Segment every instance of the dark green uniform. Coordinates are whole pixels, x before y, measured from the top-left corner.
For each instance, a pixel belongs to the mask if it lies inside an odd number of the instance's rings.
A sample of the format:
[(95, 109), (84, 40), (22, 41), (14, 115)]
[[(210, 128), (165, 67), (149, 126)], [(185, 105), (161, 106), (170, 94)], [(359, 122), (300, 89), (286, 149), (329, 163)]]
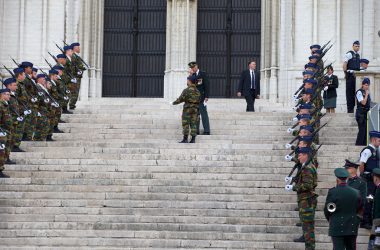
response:
[(5, 160), (10, 158), (9, 157), (11, 149), (12, 134), (11, 133), (13, 129), (13, 124), (8, 103), (4, 101), (0, 101), (0, 126), (5, 130), (7, 134), (7, 138), (5, 146), (6, 146), (5, 151)]
[(183, 107), (182, 119), (183, 135), (189, 135), (189, 131), (191, 136), (196, 136), (198, 112), (199, 106), (200, 97), (200, 93), (195, 86), (195, 84), (192, 84), (184, 90), (180, 96), (177, 100), (173, 102), (173, 106), (179, 104), (183, 102), (185, 103)]
[(16, 147), (16, 142), (18, 142), (18, 147), (21, 142), (22, 137), (23, 133), (24, 120), (20, 121), (17, 119), (22, 118), (23, 120), (23, 109), (21, 108), (19, 103), (16, 97), (12, 92), (10, 98), (9, 102), (9, 107), (13, 125), (11, 133), (12, 134), (12, 138), (10, 144), (10, 149), (12, 150), (15, 145)]
[[(326, 218), (329, 222), (329, 236), (331, 236), (334, 247), (334, 250), (356, 249), (356, 241), (360, 220), (358, 216), (358, 212), (363, 208), (362, 199), (358, 190), (350, 187), (345, 183), (342, 183), (336, 187), (330, 189), (327, 196), (325, 205), (324, 209), (324, 213)], [(332, 213), (328, 211), (328, 204), (333, 202), (336, 206), (336, 210)]]
[(348, 186), (349, 186), (359, 191), (362, 201), (363, 206), (364, 205), (366, 200), (367, 194), (367, 183), (361, 178), (357, 176), (356, 176), (352, 178), (349, 178), (347, 182)]
[(317, 185), (317, 169), (313, 164), (309, 163), (307, 166), (303, 167), (299, 176), (293, 188), (293, 190), (297, 192), (297, 197), (299, 212), (299, 216), (301, 221), (304, 239), (305, 239), (305, 249), (310, 250), (315, 249), (315, 242), (314, 223), (315, 211), (317, 204), (317, 199), (318, 195), (314, 192)]
[[(69, 106), (71, 109), (76, 107), (74, 101), (77, 100), (79, 91), (78, 86), (78, 82), (76, 76), (77, 72), (75, 71), (77, 70), (73, 60), (73, 58), (72, 57), (71, 62), (68, 58), (66, 61), (66, 65), (64, 65), (64, 74), (68, 76), (72, 76), (75, 78), (70, 79), (68, 83), (68, 89), (71, 91), (70, 96)], [(75, 79), (77, 81), (74, 83), (71, 81)]]
[(380, 217), (380, 186), (379, 184), (376, 188), (375, 196), (374, 196), (373, 213), (373, 219), (379, 219)]
[[(36, 131), (37, 119), (38, 107), (38, 103), (36, 102), (34, 103), (30, 100), (34, 97), (38, 99), (39, 98), (38, 93), (38, 92), (34, 86), (33, 87), (34, 84), (30, 78), (25, 78), (24, 82), (19, 82), (18, 85), (19, 86), (16, 92), (18, 97), (25, 96), (26, 96), (26, 91), (30, 96), (30, 98), (28, 98), (29, 106), (31, 108), (32, 112), (27, 118), (25, 122), (24, 133), (26, 134), (26, 138), (29, 140), (33, 140), (35, 129)], [(21, 87), (23, 86), (24, 88)]]
[(74, 76), (75, 76), (77, 80), (76, 89), (75, 93), (72, 94), (72, 97), (70, 101), (70, 108), (75, 107), (76, 103), (78, 99), (81, 83), (81, 78), (82, 80), (83, 73), (86, 69), (86, 68), (83, 63), (79, 58), (79, 55), (78, 55), (74, 53), (72, 58), (73, 60), (74, 70), (75, 68)]

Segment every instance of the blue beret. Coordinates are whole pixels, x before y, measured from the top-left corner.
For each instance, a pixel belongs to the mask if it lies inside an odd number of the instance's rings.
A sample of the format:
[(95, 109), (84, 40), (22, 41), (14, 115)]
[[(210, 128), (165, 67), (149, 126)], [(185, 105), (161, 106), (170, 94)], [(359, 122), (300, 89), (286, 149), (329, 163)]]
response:
[(16, 80), (15, 78), (9, 78), (4, 81), (4, 85), (6, 86), (17, 81)]
[(310, 147), (300, 147), (302, 148), (298, 148), (298, 153), (301, 154), (308, 154), (312, 151)]
[(38, 74), (36, 78), (37, 79), (41, 78), (45, 78), (46, 77), (45, 74)]
[(63, 54), (59, 54), (55, 57), (60, 58), (65, 58), (67, 57)]
[(376, 131), (370, 131), (369, 134), (370, 137), (380, 138), (380, 132)]
[(76, 42), (74, 43), (73, 43), (70, 45), (72, 48), (76, 46), (80, 46), (80, 43)]
[(26, 61), (25, 61), (21, 63), (20, 67), (24, 68), (29, 67), (33, 67), (33, 63)]
[(314, 94), (314, 90), (312, 89), (305, 89), (304, 92), (304, 94)]
[(369, 60), (365, 59), (360, 59), (360, 63), (362, 63), (369, 64)]
[(24, 69), (22, 68), (16, 68), (13, 70), (14, 74), (16, 74), (24, 72)]
[(320, 56), (313, 55), (311, 56), (309, 56), (309, 60), (316, 59), (320, 58), (318, 57)]
[(197, 79), (198, 79), (196, 75), (192, 75), (188, 77), (187, 76), (187, 80), (191, 81), (192, 83), (196, 83)]
[(38, 69), (33, 67), (32, 70), (32, 71), (37, 72), (38, 72)]
[(368, 84), (369, 86), (370, 82), (370, 79), (366, 77), (365, 77), (362, 82), (362, 84)]
[(316, 83), (318, 82), (314, 79), (308, 78), (310, 79), (307, 79), (303, 80), (303, 83), (310, 83), (314, 85), (318, 84)]
[(313, 44), (315, 45), (311, 45), (310, 48), (311, 49), (315, 49), (315, 48), (319, 50), (321, 47), (319, 44)]
[(303, 114), (301, 115), (297, 115), (298, 120), (305, 119), (311, 120), (312, 118), (310, 114)]
[(10, 92), (10, 89), (6, 88), (2, 89), (0, 89), (0, 94)]
[(55, 66), (51, 69), (57, 70), (61, 70), (65, 69), (61, 66), (57, 65)]
[(300, 126), (300, 130), (306, 130), (312, 133), (314, 132), (314, 130), (312, 126), (306, 125), (308, 126)]
[(64, 46), (63, 49), (66, 53), (67, 50), (71, 50), (74, 48), (70, 45), (66, 45), (68, 46)]
[(349, 176), (349, 175), (348, 171), (344, 168), (336, 168), (334, 171), (335, 176), (338, 178), (348, 178)]
[(311, 68), (309, 67), (314, 68), (316, 69), (319, 68), (316, 64), (312, 63), (309, 63), (305, 64), (305, 69), (307, 68)]
[(49, 69), (49, 74), (57, 74), (60, 73), (56, 70), (55, 69), (51, 69), (50, 71)]
[(354, 40), (353, 45), (360, 45), (360, 43), (357, 39), (357, 41), (355, 41)]
[(305, 70), (304, 72), (303, 70), (303, 75), (309, 75), (313, 76), (314, 74), (314, 72), (313, 71), (309, 71)]
[(319, 54), (320, 55), (324, 52), (322, 50), (318, 49), (319, 50), (316, 50), (312, 53), (314, 54)]
[(313, 106), (309, 103), (304, 103), (306, 104), (301, 104), (299, 108), (302, 109), (311, 109), (312, 107)]
[(310, 142), (312, 142), (313, 138), (312, 136), (303, 136), (301, 137), (300, 137), (299, 141)]

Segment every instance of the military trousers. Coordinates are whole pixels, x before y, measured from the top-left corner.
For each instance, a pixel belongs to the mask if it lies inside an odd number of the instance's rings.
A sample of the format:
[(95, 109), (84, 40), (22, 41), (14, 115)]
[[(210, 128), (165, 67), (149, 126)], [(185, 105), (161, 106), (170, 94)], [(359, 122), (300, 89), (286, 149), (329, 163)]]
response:
[(69, 105), (70, 109), (75, 107), (79, 97), (79, 93), (81, 84), (81, 78), (77, 78), (77, 83), (72, 85), (70, 89), (71, 93), (71, 97), (69, 103)]
[[(368, 224), (372, 225), (372, 217), (373, 201), (370, 201), (366, 199), (366, 201), (364, 205), (363, 222), (363, 224)], [(374, 196), (376, 191), (376, 187), (372, 180), (372, 175), (371, 173), (370, 177), (365, 179), (367, 183), (367, 196), (371, 195)]]
[(314, 224), (315, 212), (317, 204), (317, 196), (313, 196), (308, 198), (298, 199), (298, 201), (299, 215), (302, 226), (303, 234), (305, 241), (305, 250), (314, 250), (315, 248), (315, 228)]
[(349, 74), (346, 78), (346, 93), (347, 111), (349, 113), (353, 113), (354, 111), (355, 103), (356, 81), (356, 77), (352, 76), (354, 75)]
[(360, 146), (366, 146), (367, 144), (367, 112), (363, 113), (358, 112), (358, 110), (357, 109), (355, 116), (358, 126), (358, 132), (356, 141), (355, 145)]
[(198, 108), (188, 108), (188, 107), (183, 109), (182, 117), (182, 121), (183, 135), (186, 136), (190, 134), (192, 136), (196, 136), (197, 132), (197, 124), (198, 112)]
[(201, 101), (199, 105), (199, 111), (200, 119), (198, 116), (196, 128), (196, 131), (199, 135), (200, 133), (200, 120), (201, 117), (203, 128), (205, 133), (210, 133), (209, 116), (208, 118), (207, 106), (204, 105), (203, 101)]
[(333, 246), (333, 250), (356, 250), (356, 243), (357, 235), (349, 235), (349, 236), (331, 237), (332, 239)]

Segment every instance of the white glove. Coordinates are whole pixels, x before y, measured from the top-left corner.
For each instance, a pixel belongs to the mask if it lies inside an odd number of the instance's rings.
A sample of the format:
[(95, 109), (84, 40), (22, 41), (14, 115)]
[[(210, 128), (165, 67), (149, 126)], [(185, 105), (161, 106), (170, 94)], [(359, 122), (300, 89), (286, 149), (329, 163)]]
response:
[(48, 98), (44, 99), (45, 104), (46, 103), (49, 103), (50, 99)]
[(27, 112), (28, 112), (28, 115), (32, 113), (32, 110), (29, 109)]
[(37, 101), (37, 97), (36, 99), (35, 97), (31, 99), (32, 103), (38, 102)]
[(374, 196), (373, 195), (369, 195), (365, 198), (369, 201), (373, 201), (374, 200)]
[(354, 73), (354, 70), (347, 70), (348, 73)]
[(37, 116), (40, 117), (42, 116), (40, 112), (37, 112)]
[(292, 133), (294, 130), (295, 129), (289, 128), (287, 129), (287, 133)]
[(285, 146), (286, 149), (289, 149), (293, 146), (291, 144), (287, 143)]
[(285, 160), (290, 162), (292, 159), (293, 158), (289, 155), (286, 155), (285, 158)]
[(5, 145), (4, 144), (0, 144), (0, 148), (1, 150), (5, 149)]
[(64, 100), (67, 100), (65, 101), (69, 100), (69, 97), (68, 96), (64, 96)]
[(286, 185), (285, 188), (286, 191), (293, 191), (293, 185)]
[(17, 116), (17, 121), (22, 122), (23, 121), (23, 117), (19, 116), (18, 118)]
[(293, 100), (297, 100), (298, 99), (298, 95), (293, 95)]
[(42, 92), (38, 92), (38, 95), (41, 96), (44, 94)]
[(57, 79), (61, 80), (62, 79), (61, 76), (57, 75)]
[(74, 79), (71, 79), (71, 83), (77, 83), (77, 79), (76, 78), (72, 78)]
[(8, 134), (6, 132), (0, 132), (0, 137), (4, 137)]
[(82, 75), (83, 72), (79, 70), (77, 73), (77, 75)]
[(207, 106), (207, 102), (205, 101), (204, 100), (203, 104), (206, 108)]
[(295, 117), (291, 120), (294, 122), (298, 122), (298, 118), (296, 117)]
[(28, 110), (24, 110), (23, 114), (24, 112), (24, 115), (28, 115), (29, 114)]
[(328, 86), (325, 86), (323, 90), (326, 91), (328, 90)]
[(290, 185), (291, 181), (292, 181), (293, 177), (287, 176), (286, 178), (285, 176), (285, 181), (287, 185)]
[(170, 105), (174, 105), (173, 102), (169, 102)]

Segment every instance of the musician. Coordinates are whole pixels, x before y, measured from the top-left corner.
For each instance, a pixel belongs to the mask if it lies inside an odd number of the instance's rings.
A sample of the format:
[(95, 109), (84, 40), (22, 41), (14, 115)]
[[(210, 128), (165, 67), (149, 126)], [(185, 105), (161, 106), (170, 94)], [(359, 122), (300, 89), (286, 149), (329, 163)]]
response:
[(363, 205), (359, 191), (347, 185), (347, 181), (349, 174), (347, 170), (343, 168), (337, 168), (333, 171), (336, 177), (336, 187), (329, 189), (324, 208), (324, 214), (329, 223), (329, 236), (331, 236), (333, 244), (335, 250), (356, 249), (356, 239), (358, 234), (358, 230), (360, 222), (358, 215), (362, 211)]

